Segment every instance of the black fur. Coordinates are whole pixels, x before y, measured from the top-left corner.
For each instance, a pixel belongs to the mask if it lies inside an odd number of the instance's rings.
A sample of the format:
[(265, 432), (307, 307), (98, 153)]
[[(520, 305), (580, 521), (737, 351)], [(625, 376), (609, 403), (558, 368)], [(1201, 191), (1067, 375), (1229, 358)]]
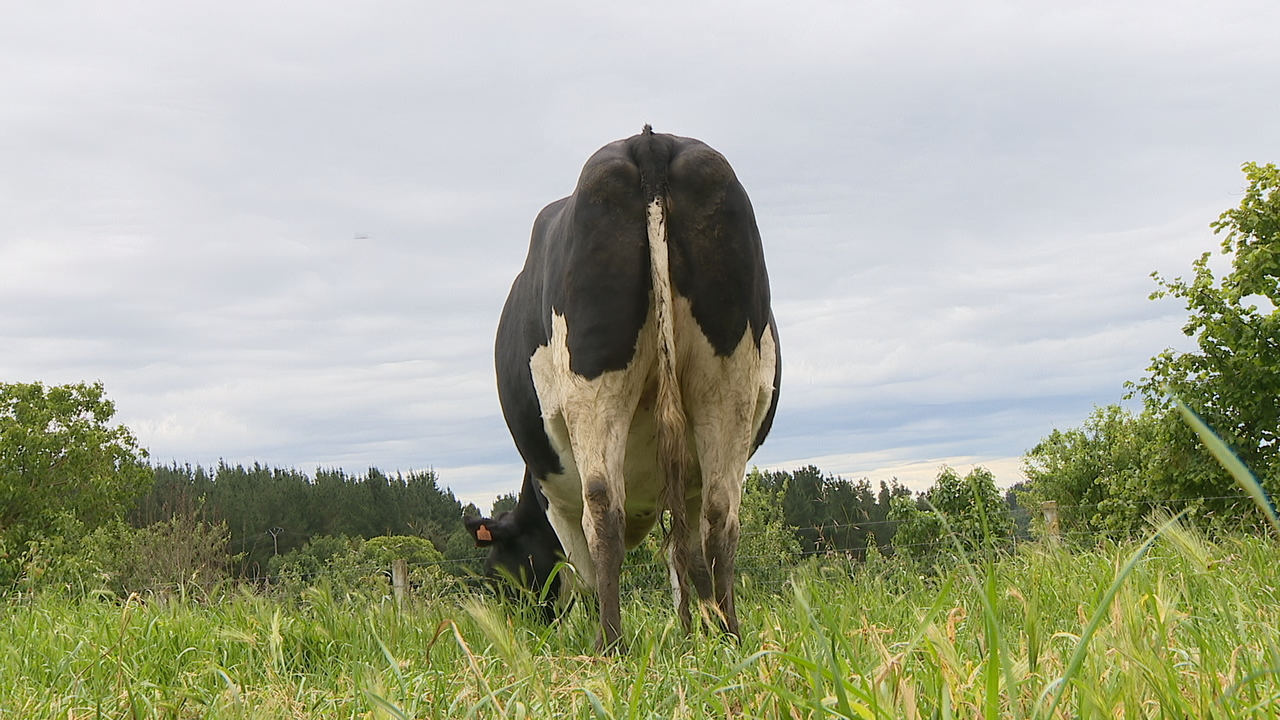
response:
[[(668, 172), (652, 174), (664, 178), (669, 200), (666, 216), (674, 292), (689, 299), (695, 319), (719, 356), (729, 356), (749, 325), (758, 348), (765, 328), (773, 326), (768, 279), (759, 232), (748, 196), (723, 156), (698, 140), (663, 134), (647, 132), (602, 147), (586, 162), (573, 195), (547, 205), (536, 218), (525, 266), (513, 284), (500, 319), (495, 352), (500, 402), (518, 449), (537, 479), (564, 470), (545, 433), (528, 361), (538, 347), (551, 343), (553, 310), (566, 318), (572, 371), (590, 380), (606, 371), (624, 369), (633, 356), (639, 332), (647, 316), (650, 290), (650, 266), (645, 217), (645, 194), (638, 162), (668, 161)], [(774, 415), (781, 368), (779, 361), (774, 402), (753, 444), (758, 447), (769, 432)]]
[[(535, 599), (541, 598), (539, 610), (545, 620), (549, 622), (554, 619), (556, 603), (561, 591), (562, 581), (559, 574), (553, 574), (556, 565), (564, 559), (564, 553), (546, 514), (546, 501), (527, 468), (516, 509), (499, 514), (496, 518), (473, 517), (465, 518), (464, 522), (478, 547), (490, 547), (485, 566), (486, 576), (499, 581), (511, 580), (516, 582)], [(481, 534), (486, 532), (490, 538), (482, 539)]]

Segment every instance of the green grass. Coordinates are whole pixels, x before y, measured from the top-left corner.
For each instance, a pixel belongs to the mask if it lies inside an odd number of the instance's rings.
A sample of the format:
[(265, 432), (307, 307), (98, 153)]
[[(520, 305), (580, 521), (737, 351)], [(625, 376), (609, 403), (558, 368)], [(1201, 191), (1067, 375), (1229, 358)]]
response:
[(976, 562), (939, 577), (924, 577), (895, 562), (875, 557), (865, 566), (828, 558), (800, 568), (786, 585), (759, 586), (745, 579), (739, 605), (744, 634), (739, 644), (713, 633), (681, 634), (663, 588), (632, 592), (623, 614), (632, 653), (607, 659), (590, 654), (595, 622), (583, 602), (555, 628), (516, 618), (487, 600), (458, 594), (416, 599), (400, 610), (387, 598), (340, 599), (320, 588), (292, 601), (234, 592), (216, 599), (152, 598), (131, 601), (36, 597), (0, 606), (0, 718), (160, 718), (664, 717), (856, 718), (1093, 717), (1280, 718), (1280, 546), (1272, 539), (1240, 536), (1212, 542), (1174, 522), (1144, 552), (1137, 543), (1073, 550), (1051, 543), (1025, 545), (1012, 557)]

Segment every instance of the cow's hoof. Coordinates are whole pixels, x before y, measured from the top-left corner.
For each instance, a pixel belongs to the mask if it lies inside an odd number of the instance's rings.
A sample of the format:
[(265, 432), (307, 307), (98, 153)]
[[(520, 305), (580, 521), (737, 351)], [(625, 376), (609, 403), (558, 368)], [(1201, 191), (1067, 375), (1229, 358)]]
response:
[(616, 638), (611, 641), (606, 641), (602, 633), (596, 636), (595, 647), (598, 654), (605, 655), (611, 655), (616, 656), (628, 654), (628, 647), (625, 641), (620, 638)]

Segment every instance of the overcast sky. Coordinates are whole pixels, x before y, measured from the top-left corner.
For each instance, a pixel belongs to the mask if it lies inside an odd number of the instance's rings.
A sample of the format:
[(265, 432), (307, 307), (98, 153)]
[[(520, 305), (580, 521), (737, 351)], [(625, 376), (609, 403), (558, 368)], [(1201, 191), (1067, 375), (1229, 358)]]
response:
[(940, 464), (990, 466), (1002, 485), (1020, 480), (1020, 456), (1052, 429), (1078, 426), (1094, 405), (1115, 402), (1161, 348), (1189, 346), (1179, 331), (1185, 312), (1175, 300), (1149, 301), (1151, 271), (1186, 275), (1195, 256), (1218, 245), (1207, 224), (1240, 200), (1243, 161), (1280, 161), (1280, 3), (1266, 2), (802, 2), (779, 3), (321, 3), (9, 3), (0, 13), (0, 381), (101, 382), (154, 461), (397, 470), (434, 468), (459, 497), (482, 504), (518, 487), (520, 463), (497, 407), (491, 343), (503, 300), (525, 257), (532, 220), (542, 206), (571, 192), (583, 161), (600, 146), (642, 128), (700, 138), (727, 155), (752, 198), (765, 245), (784, 360), (782, 398), (773, 433), (753, 462), (774, 469), (814, 463), (830, 473), (927, 486)]

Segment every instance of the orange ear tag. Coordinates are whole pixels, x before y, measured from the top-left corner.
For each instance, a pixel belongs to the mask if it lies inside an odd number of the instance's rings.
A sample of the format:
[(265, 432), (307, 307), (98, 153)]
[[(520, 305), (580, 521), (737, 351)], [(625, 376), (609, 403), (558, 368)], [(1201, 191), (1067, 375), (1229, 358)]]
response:
[(487, 526), (482, 524), (476, 529), (476, 536), (478, 540), (487, 541), (485, 542), (492, 541), (492, 536)]

